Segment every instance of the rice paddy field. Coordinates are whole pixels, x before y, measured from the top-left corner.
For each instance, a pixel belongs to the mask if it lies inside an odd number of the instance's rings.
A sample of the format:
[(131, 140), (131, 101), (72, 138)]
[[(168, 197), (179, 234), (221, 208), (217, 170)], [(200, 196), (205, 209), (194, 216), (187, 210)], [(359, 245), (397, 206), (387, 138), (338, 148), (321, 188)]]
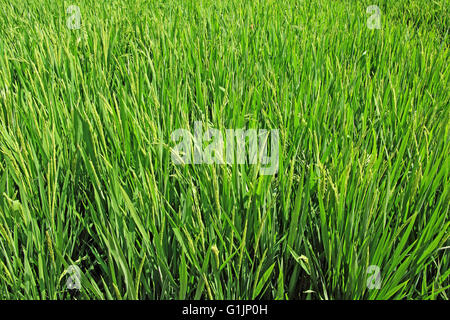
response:
[[(450, 162), (449, 125), (450, 99), (449, 2), (445, 0), (352, 1), (336, 0), (225, 1), (97, 0), (0, 0), (0, 299), (290, 299), (434, 299), (449, 299), (449, 168)], [(195, 122), (224, 133), (229, 129), (278, 130), (279, 140), (275, 145), (277, 171), (262, 175), (259, 163), (175, 163), (172, 156), (177, 144), (170, 136), (179, 128), (194, 133)]]

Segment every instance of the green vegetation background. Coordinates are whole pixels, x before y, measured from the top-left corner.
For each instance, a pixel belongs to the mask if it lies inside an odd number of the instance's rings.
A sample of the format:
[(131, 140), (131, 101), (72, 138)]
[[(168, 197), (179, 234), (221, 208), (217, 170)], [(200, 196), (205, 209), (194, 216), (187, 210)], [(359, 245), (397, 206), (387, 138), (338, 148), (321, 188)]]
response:
[[(45, 0), (0, 1), (0, 299), (200, 299), (448, 299), (449, 279), (449, 37), (449, 2), (421, 0), (399, 1), (243, 1)], [(280, 130), (280, 166), (277, 176), (260, 176), (256, 166), (197, 165), (176, 166), (172, 163), (170, 133), (181, 127), (192, 131), (194, 120), (215, 128), (260, 128)], [(80, 292), (67, 290), (67, 267), (77, 264), (83, 273)], [(382, 30), (367, 29), (367, 6), (375, 4), (381, 9)], [(82, 16), (81, 30), (67, 29), (67, 6), (79, 5)], [(367, 285), (369, 265), (380, 266), (381, 288), (370, 291)]]

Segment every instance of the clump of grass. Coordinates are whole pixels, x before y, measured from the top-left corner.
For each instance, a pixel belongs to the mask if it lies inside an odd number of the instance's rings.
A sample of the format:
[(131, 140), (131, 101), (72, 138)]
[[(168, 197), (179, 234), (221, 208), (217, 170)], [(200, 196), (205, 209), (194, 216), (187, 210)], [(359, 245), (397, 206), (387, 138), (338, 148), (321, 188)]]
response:
[[(382, 13), (382, 29), (370, 30), (366, 26), (368, 2), (324, 1), (169, 1), (119, 0), (103, 2), (88, 0), (79, 2), (83, 20), (79, 31), (66, 28), (66, 8), (73, 3), (54, 1), (0, 1), (0, 297), (8, 299), (252, 299), (448, 299), (449, 279), (449, 75), (448, 8), (445, 1), (377, 1)], [(172, 130), (192, 127), (197, 120), (216, 128), (272, 128), (280, 130), (280, 162), (277, 176), (260, 176), (254, 167), (242, 165), (174, 165), (170, 158)], [(80, 292), (66, 290), (66, 269), (76, 264), (82, 272)], [(368, 289), (368, 266), (379, 266), (381, 283), (378, 289)]]

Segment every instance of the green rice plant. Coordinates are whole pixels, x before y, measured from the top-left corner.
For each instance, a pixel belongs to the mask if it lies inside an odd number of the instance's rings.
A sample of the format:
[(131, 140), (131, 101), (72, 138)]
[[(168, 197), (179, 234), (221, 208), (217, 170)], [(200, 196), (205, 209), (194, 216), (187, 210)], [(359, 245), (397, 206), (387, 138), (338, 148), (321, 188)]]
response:
[[(112, 0), (108, 1), (0, 0), (0, 299), (446, 299), (449, 291), (449, 104), (449, 5), (446, 0), (356, 1), (297, 0), (209, 1)], [(243, 164), (175, 164), (170, 156), (175, 147), (170, 134), (179, 128), (194, 132), (194, 122), (225, 132), (228, 128), (277, 129), (280, 135), (278, 173), (261, 176), (258, 166)], [(379, 30), (368, 28), (368, 6), (377, 5), (381, 13)], [(80, 279), (80, 290), (69, 290), (68, 280)], [(82, 273), (74, 275), (69, 267), (76, 266)], [(81, 16), (69, 9), (77, 5)]]

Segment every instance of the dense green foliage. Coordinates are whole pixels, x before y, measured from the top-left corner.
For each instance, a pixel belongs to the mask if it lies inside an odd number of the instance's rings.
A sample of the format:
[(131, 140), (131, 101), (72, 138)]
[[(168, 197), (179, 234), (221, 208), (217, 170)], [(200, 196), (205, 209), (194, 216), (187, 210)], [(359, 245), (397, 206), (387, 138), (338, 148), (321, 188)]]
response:
[[(314, 0), (248, 1), (174, 1), (114, 0), (108, 1), (0, 0), (0, 299), (186, 299), (387, 299), (448, 299), (449, 281), (449, 69), (448, 4), (447, 0), (349, 1)], [(170, 134), (177, 128), (191, 129), (196, 120), (215, 128), (257, 128), (280, 130), (280, 161), (278, 174), (262, 176), (254, 165), (173, 165)], [(82, 289), (75, 293), (66, 289), (67, 267), (77, 264), (82, 272)], [(79, 31), (66, 28), (68, 5), (80, 6), (83, 22)], [(367, 6), (377, 4), (382, 12), (382, 29), (367, 28)], [(381, 288), (370, 290), (367, 285), (369, 265), (380, 266)]]

